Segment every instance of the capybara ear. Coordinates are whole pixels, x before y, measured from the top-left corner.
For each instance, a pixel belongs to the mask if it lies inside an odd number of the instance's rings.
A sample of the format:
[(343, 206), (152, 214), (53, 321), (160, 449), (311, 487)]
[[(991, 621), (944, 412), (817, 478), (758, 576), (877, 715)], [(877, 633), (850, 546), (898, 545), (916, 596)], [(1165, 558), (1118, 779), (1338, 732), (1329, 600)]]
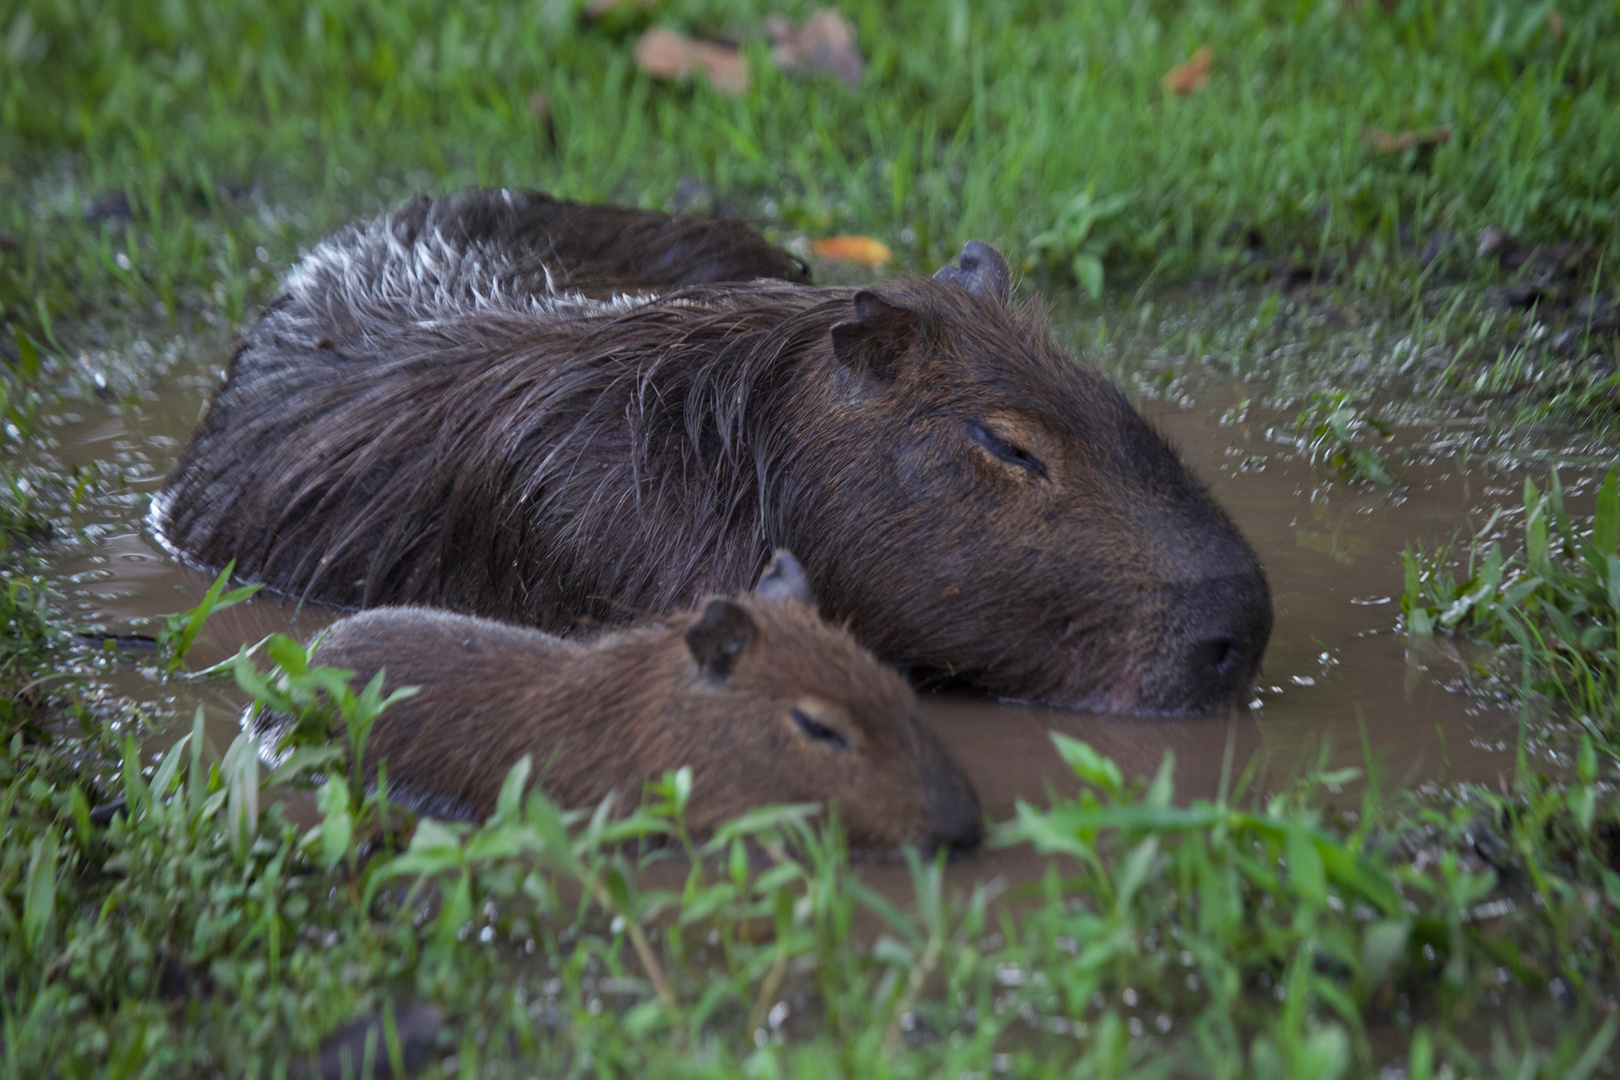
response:
[(771, 563), (761, 575), (754, 589), (755, 597), (770, 602), (791, 601), (807, 605), (814, 605), (814, 597), (804, 569), (792, 553), (782, 547), (774, 551)]
[(892, 380), (897, 372), (900, 360), (913, 344), (920, 330), (921, 318), (917, 311), (891, 303), (872, 290), (862, 290), (853, 297), (854, 318), (834, 325), (831, 330), (834, 353), (841, 363), (855, 371), (868, 372), (884, 380)]
[(685, 632), (685, 640), (700, 670), (711, 678), (722, 681), (728, 678), (737, 660), (757, 637), (758, 627), (747, 611), (733, 600), (717, 597), (709, 601), (698, 621)]
[(1003, 256), (989, 245), (975, 239), (966, 243), (959, 258), (959, 267), (944, 266), (934, 276), (936, 280), (954, 282), (961, 285), (974, 295), (1004, 303), (1009, 302), (1011, 291), (1011, 275), (1009, 266)]

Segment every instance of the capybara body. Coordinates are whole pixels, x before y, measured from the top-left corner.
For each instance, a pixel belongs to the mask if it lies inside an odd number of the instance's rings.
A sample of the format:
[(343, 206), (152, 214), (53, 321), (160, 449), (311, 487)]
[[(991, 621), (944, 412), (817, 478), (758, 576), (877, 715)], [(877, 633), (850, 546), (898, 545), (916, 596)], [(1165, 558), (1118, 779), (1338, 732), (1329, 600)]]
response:
[(383, 668), (388, 687), (419, 685), (421, 691), (390, 706), (374, 724), (366, 752), (371, 763), (384, 758), (390, 794), (433, 812), (487, 817), (512, 764), (531, 754), (538, 783), (562, 806), (595, 806), (612, 790), (633, 806), (643, 783), (684, 765), (692, 766), (694, 783), (687, 824), (700, 835), (757, 804), (836, 801), (853, 847), (890, 850), (903, 843), (966, 849), (979, 842), (983, 817), (970, 784), (918, 717), (916, 699), (902, 678), (800, 600), (750, 596), (712, 599), (701, 610), (672, 614), (654, 625), (611, 633), (589, 643), (565, 640), (528, 628), (420, 607), (377, 608), (334, 623), (313, 652), (314, 663), (353, 670), (357, 689)]
[(342, 605), (426, 604), (562, 632), (690, 606), (703, 596), (742, 589), (779, 544), (802, 557), (823, 610), (881, 656), (924, 677), (944, 676), (1007, 696), (1131, 712), (1206, 712), (1245, 702), (1272, 625), (1269, 589), (1255, 555), (1227, 516), (1114, 385), (1055, 348), (1040, 310), (1010, 302), (1006, 262), (976, 241), (934, 279), (904, 277), (867, 291), (771, 281), (690, 285), (654, 296), (594, 301), (509, 272), (542, 245), (499, 193), (472, 191), (329, 238), (291, 272), (283, 292), (238, 347), (226, 383), (173, 472), (153, 516), (168, 541), (187, 556), (295, 594)]

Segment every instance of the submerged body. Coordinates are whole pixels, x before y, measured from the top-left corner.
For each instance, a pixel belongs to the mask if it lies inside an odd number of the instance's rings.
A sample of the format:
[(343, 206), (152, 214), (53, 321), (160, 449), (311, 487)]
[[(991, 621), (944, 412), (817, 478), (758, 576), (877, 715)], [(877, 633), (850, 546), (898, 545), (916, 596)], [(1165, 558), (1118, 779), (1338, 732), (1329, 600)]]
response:
[(520, 196), (474, 191), (331, 237), (291, 272), (281, 296), (242, 340), (223, 388), (171, 476), (153, 516), (169, 542), (188, 556), (298, 595), (351, 607), (421, 603), (562, 632), (690, 606), (705, 595), (742, 589), (779, 545), (801, 556), (824, 611), (888, 661), (1013, 697), (1116, 710), (1199, 713), (1244, 703), (1271, 628), (1270, 592), (1255, 555), (1223, 511), (1115, 387), (1053, 346), (1040, 311), (1010, 303), (1006, 265), (991, 248), (970, 243), (958, 267), (864, 291), (759, 279), (602, 301), (549, 289), (531, 268), (550, 242), (525, 229)]
[(916, 700), (904, 681), (843, 632), (822, 622), (804, 597), (772, 596), (772, 583), (783, 583), (780, 558), (753, 595), (709, 601), (700, 611), (676, 613), (655, 625), (610, 634), (586, 645), (533, 630), (425, 608), (378, 608), (333, 624), (313, 653), (315, 664), (354, 670), (357, 689), (383, 668), (388, 686), (419, 686), (419, 692), (390, 706), (375, 723), (366, 748), (370, 767), (385, 758), (390, 794), (436, 814), (489, 816), (508, 771), (525, 753), (533, 757), (536, 782), (565, 807), (595, 806), (613, 790), (633, 805), (643, 782), (688, 765), (695, 777), (687, 824), (701, 834), (759, 804), (834, 801), (854, 847), (889, 850), (903, 843), (968, 849), (979, 841), (983, 817), (970, 784), (918, 717)]

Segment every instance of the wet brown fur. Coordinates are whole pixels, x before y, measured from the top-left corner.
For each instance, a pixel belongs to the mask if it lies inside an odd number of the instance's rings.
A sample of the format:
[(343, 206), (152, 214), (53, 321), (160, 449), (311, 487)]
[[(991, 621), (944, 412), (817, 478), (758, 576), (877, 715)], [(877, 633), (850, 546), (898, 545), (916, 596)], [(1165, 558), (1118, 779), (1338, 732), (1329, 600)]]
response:
[[(1206, 711), (1244, 702), (1271, 625), (1270, 595), (1256, 557), (1223, 511), (1115, 387), (1053, 346), (1043, 311), (949, 281), (904, 277), (869, 292), (767, 281), (693, 285), (632, 304), (587, 309), (528, 292), (477, 265), (440, 273), (432, 290), (317, 252), (238, 348), (227, 382), (171, 476), (156, 516), (169, 541), (190, 557), (295, 594), (342, 605), (428, 604), (563, 632), (689, 606), (705, 595), (744, 587), (777, 544), (802, 556), (824, 613), (849, 625), (864, 644), (919, 673), (958, 678), (1002, 694), (1091, 707), (1165, 712)], [(523, 235), (499, 233), (477, 250), (523, 249)]]
[[(418, 685), (422, 691), (389, 707), (374, 725), (368, 748), (369, 760), (385, 759), (390, 791), (432, 811), (487, 817), (511, 765), (528, 753), (547, 795), (567, 807), (594, 807), (612, 791), (632, 806), (644, 782), (685, 764), (693, 767), (694, 783), (688, 823), (700, 835), (758, 804), (836, 800), (853, 847), (892, 849), (903, 843), (964, 848), (976, 844), (982, 828), (979, 807), (968, 782), (916, 715), (916, 699), (900, 677), (801, 602), (765, 602), (751, 595), (737, 600), (758, 631), (722, 676), (699, 661), (685, 639), (703, 613), (681, 612), (652, 626), (613, 633), (587, 645), (524, 628), (423, 608), (379, 608), (338, 621), (317, 645), (314, 663), (354, 670), (357, 689), (384, 667), (388, 687)], [(848, 744), (842, 748), (810, 737), (791, 714), (795, 708), (832, 729)]]

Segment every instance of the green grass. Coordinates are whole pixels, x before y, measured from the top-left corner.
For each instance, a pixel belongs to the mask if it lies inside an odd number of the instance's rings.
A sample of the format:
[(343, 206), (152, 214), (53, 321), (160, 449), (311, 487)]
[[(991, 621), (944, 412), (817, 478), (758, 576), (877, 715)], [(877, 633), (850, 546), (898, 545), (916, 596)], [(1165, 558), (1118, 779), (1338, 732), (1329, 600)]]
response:
[[(303, 755), (282, 776), (320, 789), (321, 822), (300, 831), (262, 789), (249, 733), (215, 758), (199, 713), (192, 732), (144, 764), (134, 738), (86, 718), (81, 748), (100, 768), (75, 767), (19, 731), (0, 755), (0, 800), (9, 821), (0, 867), (0, 1063), (4, 1076), (274, 1075), (302, 1061), (350, 1017), (385, 1017), (431, 1001), (441, 1021), (424, 1034), (427, 1075), (512, 1075), (503, 1062), (548, 1076), (1072, 1076), (1345, 1077), (1397, 1064), (1417, 1076), (1588, 1077), (1606, 1060), (1620, 1029), (1611, 1013), (1620, 876), (1612, 869), (1620, 802), (1590, 753), (1566, 786), (1532, 779), (1510, 794), (1466, 786), (1440, 802), (1382, 797), (1374, 775), (1354, 813), (1329, 799), (1355, 772), (1314, 773), (1267, 799), (1236, 775), (1217, 799), (1176, 802), (1171, 755), (1153, 780), (1130, 781), (1082, 742), (1057, 740), (1083, 791), (1043, 807), (1025, 805), (990, 841), (1050, 857), (1045, 879), (1002, 899), (983, 885), (964, 897), (947, 890), (939, 865), (907, 855), (915, 899), (900, 907), (858, 882), (834, 822), (819, 824), (806, 807), (761, 808), (697, 844), (682, 825), (691, 773), (670, 773), (629, 814), (561, 810), (537, 791), (522, 795), (527, 759), (508, 777), (494, 817), (478, 827), (418, 821), (403, 847), (378, 825), (399, 819), (379, 794), (351, 784), (354, 743), (321, 743), (315, 724), (339, 673), (308, 666), (307, 652), (280, 638), (267, 675), (245, 654), (230, 666), (270, 704), (301, 716)], [(404, 1057), (406, 1037), (382, 1023), (373, 1038), (373, 1061)], [(370, 691), (340, 711), (350, 721), (386, 710), (386, 699)]]
[[(4, 317), (36, 334), (114, 302), (143, 315), (218, 306), (230, 318), (264, 295), (273, 271), (329, 226), (407, 192), (476, 182), (543, 186), (566, 195), (666, 206), (682, 176), (696, 177), (761, 220), (795, 233), (866, 232), (885, 238), (907, 263), (937, 264), (976, 234), (1005, 243), (1025, 265), (1081, 282), (1230, 265), (1257, 239), (1269, 250), (1333, 264), (1359, 252), (1390, 255), (1444, 227), (1465, 238), (1489, 224), (1536, 241), (1611, 242), (1620, 177), (1620, 85), (1611, 59), (1618, 19), (1611, 3), (1561, 4), (1562, 35), (1548, 23), (1549, 5), (1495, 6), (1435, 1), (1359, 5), (1253, 2), (1235, 5), (1142, 3), (850, 6), (870, 67), (858, 89), (775, 73), (760, 38), (766, 6), (737, 1), (654, 6), (649, 12), (588, 25), (569, 3), (295, 3), (23, 2), (12, 7), (0, 77), (0, 195), (17, 249), (5, 256)], [(746, 97), (650, 82), (633, 69), (632, 36), (650, 22), (741, 36), (757, 77)], [(1187, 99), (1165, 94), (1160, 77), (1203, 44), (1216, 57), (1208, 89)], [(1443, 146), (1390, 154), (1363, 145), (1362, 128), (1398, 129), (1451, 126)], [(128, 194), (135, 228), (82, 223), (79, 202), (116, 188)], [(534, 93), (550, 102), (550, 127), (530, 113)]]
[(1496, 529), (1505, 517), (1499, 511), (1457, 552), (1452, 544), (1432, 551), (1409, 547), (1404, 556), (1406, 587), (1401, 601), (1406, 631), (1417, 636), (1449, 631), (1512, 647), (1508, 654), (1517, 662), (1521, 695), (1541, 694), (1567, 704), (1613, 752), (1620, 752), (1620, 497), (1617, 493), (1617, 470), (1611, 470), (1598, 490), (1591, 525), (1583, 528), (1566, 510), (1559, 476), (1553, 472), (1546, 494), (1526, 478), (1518, 542), (1505, 554)]

